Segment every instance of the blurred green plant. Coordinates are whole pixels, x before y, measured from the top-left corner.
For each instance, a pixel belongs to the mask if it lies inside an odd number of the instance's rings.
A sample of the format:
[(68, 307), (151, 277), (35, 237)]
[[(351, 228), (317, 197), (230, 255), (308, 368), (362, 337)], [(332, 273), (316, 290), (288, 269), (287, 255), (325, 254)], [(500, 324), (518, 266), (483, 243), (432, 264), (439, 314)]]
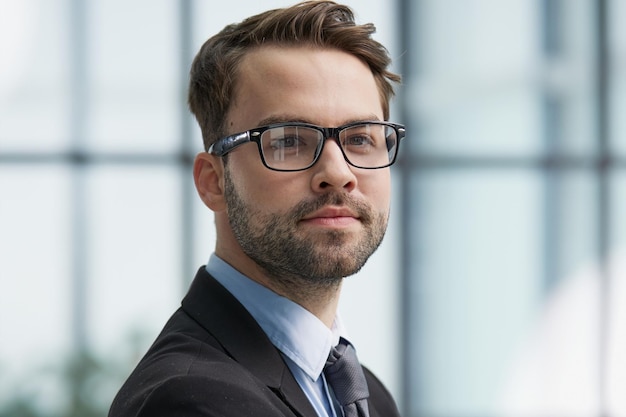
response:
[(58, 364), (54, 364), (32, 372), (25, 376), (15, 384), (9, 397), (0, 407), (0, 417), (102, 417), (107, 415), (109, 385), (113, 385), (121, 379), (119, 375), (121, 370), (119, 365), (96, 358), (90, 352), (76, 352)]
[(0, 417), (105, 417), (113, 397), (139, 358), (140, 353), (146, 349), (146, 336), (139, 332), (133, 332), (122, 348), (104, 358), (100, 357), (88, 350), (77, 351), (56, 360), (52, 360), (20, 377), (18, 381), (3, 381), (7, 374), (0, 367), (0, 392), (0, 410)]

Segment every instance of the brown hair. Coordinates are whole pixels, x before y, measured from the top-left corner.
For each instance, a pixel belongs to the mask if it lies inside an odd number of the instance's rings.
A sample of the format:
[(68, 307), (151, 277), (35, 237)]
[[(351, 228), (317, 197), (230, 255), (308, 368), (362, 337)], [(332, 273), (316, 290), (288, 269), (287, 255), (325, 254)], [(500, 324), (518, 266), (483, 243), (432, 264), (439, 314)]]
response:
[(376, 31), (374, 24), (357, 25), (354, 20), (354, 14), (349, 7), (329, 1), (307, 1), (287, 8), (271, 10), (246, 19), (240, 23), (228, 25), (220, 32), (205, 42), (196, 56), (191, 67), (188, 103), (201, 128), (205, 150), (224, 133), (225, 118), (231, 103), (237, 76), (237, 69), (242, 58), (249, 50), (265, 44), (280, 45), (308, 45), (316, 47), (335, 48), (357, 57), (367, 64), (373, 73), (380, 93), (385, 119), (389, 118), (389, 102), (394, 93), (392, 82), (400, 82), (400, 76), (387, 70), (391, 60), (385, 47), (370, 36)]

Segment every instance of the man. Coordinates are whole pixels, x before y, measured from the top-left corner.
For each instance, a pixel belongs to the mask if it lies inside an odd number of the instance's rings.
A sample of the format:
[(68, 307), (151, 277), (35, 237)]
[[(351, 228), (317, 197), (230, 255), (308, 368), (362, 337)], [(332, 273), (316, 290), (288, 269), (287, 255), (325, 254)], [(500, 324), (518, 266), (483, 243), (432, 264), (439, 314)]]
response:
[(373, 25), (355, 25), (351, 9), (328, 1), (302, 3), (289, 8), (270, 11), (229, 26), (204, 44), (192, 64), (188, 102), (200, 125), (206, 150), (195, 158), (193, 173), (199, 197), (215, 214), (217, 237), (215, 252), (206, 266), (200, 269), (183, 303), (124, 385), (112, 405), (109, 416), (350, 416), (391, 417), (399, 415), (394, 401), (378, 379), (355, 361), (354, 349), (345, 336), (336, 312), (343, 278), (357, 272), (380, 244), (387, 226), (390, 201), (390, 165), (394, 162), (405, 128), (388, 122), (389, 102), (398, 76), (386, 70), (390, 62), (386, 49), (372, 38)]

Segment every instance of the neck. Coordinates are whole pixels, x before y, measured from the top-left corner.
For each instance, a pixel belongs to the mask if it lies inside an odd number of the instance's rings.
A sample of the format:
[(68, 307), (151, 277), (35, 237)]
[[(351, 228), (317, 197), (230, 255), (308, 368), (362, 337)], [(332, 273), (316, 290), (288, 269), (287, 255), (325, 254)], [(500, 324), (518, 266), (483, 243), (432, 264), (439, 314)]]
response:
[(263, 277), (255, 280), (273, 291), (293, 301), (306, 309), (322, 321), (327, 327), (331, 328), (334, 322), (336, 316), (341, 288), (342, 279), (331, 284), (321, 285), (302, 278), (289, 278), (281, 277), (280, 279)]
[(342, 279), (320, 281), (310, 277), (303, 276), (285, 271), (270, 273), (245, 254), (232, 233), (226, 217), (216, 213), (217, 235), (215, 254), (221, 258), (247, 277), (300, 305), (318, 318), (328, 327), (332, 327), (337, 311)]
[(215, 254), (228, 263), (244, 275), (260, 284), (300, 305), (321, 320), (327, 327), (331, 328), (334, 322), (337, 311), (341, 288), (342, 278), (330, 283), (318, 283), (306, 278), (295, 276), (284, 276), (278, 277), (270, 275), (248, 257), (244, 259), (234, 256), (231, 250), (221, 250), (218, 244)]

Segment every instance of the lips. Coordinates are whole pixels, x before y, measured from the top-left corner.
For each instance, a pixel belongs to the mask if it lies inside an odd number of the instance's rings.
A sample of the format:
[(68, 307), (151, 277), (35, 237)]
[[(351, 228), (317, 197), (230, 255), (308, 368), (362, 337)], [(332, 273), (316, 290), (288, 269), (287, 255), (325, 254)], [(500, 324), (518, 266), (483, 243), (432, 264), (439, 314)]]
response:
[(302, 220), (322, 219), (343, 218), (351, 218), (358, 219), (359, 217), (356, 213), (348, 208), (340, 207), (326, 207), (316, 211), (304, 217)]
[(313, 225), (321, 227), (339, 228), (350, 227), (360, 222), (360, 217), (353, 211), (347, 208), (326, 207), (316, 211), (304, 217), (301, 221), (305, 224)]
[(333, 226), (342, 226), (359, 223), (364, 226), (369, 226), (372, 221), (372, 209), (366, 202), (349, 195), (341, 194), (325, 194), (313, 200), (306, 200), (301, 202), (291, 211), (290, 216), (294, 221), (303, 223)]

